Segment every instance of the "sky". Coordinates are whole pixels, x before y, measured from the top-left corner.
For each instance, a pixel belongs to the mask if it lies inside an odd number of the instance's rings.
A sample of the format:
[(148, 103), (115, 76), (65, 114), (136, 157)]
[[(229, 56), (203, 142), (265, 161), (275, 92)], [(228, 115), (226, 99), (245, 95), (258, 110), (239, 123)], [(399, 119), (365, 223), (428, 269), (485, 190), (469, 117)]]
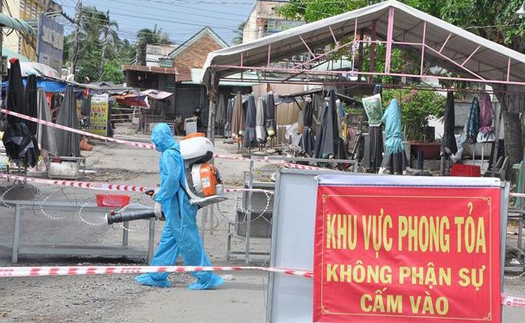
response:
[[(155, 25), (169, 35), (170, 40), (177, 44), (181, 44), (206, 26), (211, 27), (226, 43), (231, 44), (239, 25), (246, 21), (257, 0), (82, 0), (83, 6), (95, 6), (98, 11), (109, 11), (111, 19), (117, 22), (119, 27), (119, 35), (121, 39), (127, 39), (132, 43), (136, 38), (137, 31), (144, 28), (154, 29)], [(73, 18), (75, 14), (75, 6), (78, 0), (54, 0), (63, 7), (64, 12)], [(73, 25), (65, 26), (65, 33), (68, 34), (73, 31)]]

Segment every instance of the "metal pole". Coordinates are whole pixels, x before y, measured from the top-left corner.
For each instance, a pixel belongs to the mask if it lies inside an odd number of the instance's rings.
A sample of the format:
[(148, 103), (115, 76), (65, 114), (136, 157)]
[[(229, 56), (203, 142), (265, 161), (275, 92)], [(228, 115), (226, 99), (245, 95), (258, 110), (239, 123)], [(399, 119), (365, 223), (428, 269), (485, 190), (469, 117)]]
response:
[(393, 38), (394, 15), (394, 8), (390, 7), (389, 11), (388, 20), (387, 40), (387, 44), (385, 62), (385, 73), (390, 73), (391, 57)]
[(12, 255), (11, 262), (13, 263), (17, 263), (18, 261), (19, 241), (21, 214), (21, 207), (19, 204), (15, 204), (15, 212), (14, 233), (13, 238)]
[[(503, 113), (503, 107), (502, 103), (498, 104), (499, 109), (496, 114), (495, 123), (494, 125), (495, 129), (494, 134), (495, 132), (495, 141), (493, 145), (493, 152), (494, 152), (492, 156), (492, 165), (491, 176), (494, 177), (496, 171), (495, 166), (497, 162), (498, 158), (499, 143), (500, 131), (500, 124), (502, 119)], [(525, 157), (525, 153), (524, 151), (524, 155)]]
[(215, 84), (215, 74), (216, 73), (212, 72), (211, 79), (211, 84), (209, 89), (208, 90), (209, 104), (208, 123), (207, 136), (210, 141), (214, 144), (214, 131), (215, 107), (215, 103), (217, 99), (218, 93), (218, 84)]
[(203, 245), (204, 247), (205, 233), (205, 229), (207, 221), (208, 215), (208, 208), (207, 206), (202, 209), (201, 228), (201, 236)]
[(129, 221), (125, 221), (122, 228), (123, 230), (123, 236), (122, 245), (124, 246), (128, 246), (129, 238)]
[(210, 96), (209, 108), (208, 123), (207, 136), (212, 143), (214, 143), (215, 117), (216, 113), (215, 111), (216, 107), (216, 103), (213, 102)]
[[(214, 75), (212, 75), (212, 81), (211, 88), (208, 93), (209, 93), (209, 108), (208, 121), (207, 136), (210, 141), (213, 145), (214, 142), (214, 128), (215, 110), (215, 106), (214, 102), (216, 98), (218, 87), (213, 83)], [(203, 245), (204, 247), (205, 228), (211, 206), (203, 207), (201, 227), (201, 233)], [(211, 163), (214, 163), (212, 159)], [(213, 214), (213, 211), (210, 213)], [(210, 228), (212, 227), (210, 224)]]
[(154, 252), (155, 232), (155, 220), (156, 219), (152, 218), (149, 221), (149, 228), (148, 243), (147, 262), (150, 263), (152, 259)]
[(249, 189), (248, 194), (248, 199), (246, 219), (245, 248), (245, 261), (246, 265), (249, 265), (250, 244), (251, 230), (251, 226), (252, 204), (252, 196), (253, 180), (254, 160), (250, 159), (249, 176), (249, 181), (248, 185)]

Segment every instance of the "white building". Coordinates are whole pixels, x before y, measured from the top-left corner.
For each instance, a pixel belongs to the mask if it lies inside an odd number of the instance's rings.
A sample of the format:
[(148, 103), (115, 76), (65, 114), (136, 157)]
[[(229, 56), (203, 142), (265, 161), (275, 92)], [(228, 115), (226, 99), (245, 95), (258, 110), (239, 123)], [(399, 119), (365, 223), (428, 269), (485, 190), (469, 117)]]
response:
[[(172, 51), (178, 47), (178, 45), (155, 45), (147, 44), (146, 49), (146, 66), (162, 67), (173, 67), (173, 60), (168, 56)], [(169, 66), (165, 66), (165, 64), (171, 65)]]
[(302, 21), (286, 20), (276, 14), (276, 8), (287, 3), (289, 1), (273, 1), (257, 0), (255, 5), (244, 25), (243, 32), (243, 43), (245, 43), (272, 34), (298, 26), (305, 23)]

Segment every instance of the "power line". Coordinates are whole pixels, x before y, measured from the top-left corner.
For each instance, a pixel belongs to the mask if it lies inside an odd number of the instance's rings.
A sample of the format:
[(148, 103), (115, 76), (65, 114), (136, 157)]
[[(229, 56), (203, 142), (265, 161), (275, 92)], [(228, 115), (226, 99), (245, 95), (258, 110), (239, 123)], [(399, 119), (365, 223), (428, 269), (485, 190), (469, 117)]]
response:
[[(224, 16), (210, 16), (202, 15), (202, 11), (217, 13), (224, 15), (236, 16), (241, 17), (246, 17), (246, 15), (237, 14), (229, 12), (220, 11), (203, 8), (187, 6), (177, 5), (173, 6), (179, 8), (183, 8), (197, 10), (200, 12), (194, 13), (189, 13), (192, 15), (196, 15), (204, 17), (224, 18), (222, 17)], [(111, 2), (118, 2), (122, 3), (129, 4), (129, 0), (128, 2), (124, 1), (114, 0)], [(178, 14), (180, 13), (184, 13), (184, 12), (177, 10), (173, 10), (173, 12)], [(145, 0), (134, 0), (141, 2)], [(161, 10), (164, 11), (165, 13), (165, 10)], [(118, 9), (121, 10), (121, 8)]]
[[(157, 20), (164, 25), (164, 30), (172, 33), (176, 33), (180, 34), (181, 29), (180, 25), (187, 25), (189, 30), (193, 26), (203, 27), (207, 25), (212, 28), (220, 31), (219, 34), (223, 35), (227, 33), (230, 34), (236, 30), (239, 24), (245, 21), (248, 17), (249, 13), (252, 9), (253, 3), (250, 3), (250, 8), (246, 7), (242, 8), (239, 4), (249, 4), (246, 2), (242, 3), (237, 1), (231, 2), (222, 1), (222, 8), (236, 6), (236, 8), (231, 10), (221, 10), (221, 7), (216, 9), (202, 3), (211, 4), (217, 4), (217, 2), (209, 1), (200, 1), (200, 5), (189, 1), (168, 2), (162, 1), (137, 1), (121, 2), (126, 4), (125, 9), (129, 11), (130, 8), (147, 8), (147, 11), (161, 10), (158, 15), (154, 14), (148, 16), (143, 14), (146, 10), (140, 12), (136, 15), (123, 12), (123, 6), (112, 6), (110, 2), (100, 2), (87, 0), (83, 3), (98, 7), (109, 8), (113, 16), (118, 18), (119, 26), (128, 25), (136, 26), (145, 24), (136, 19), (145, 18), (153, 21)], [(184, 19), (185, 23), (175, 17), (182, 11), (178, 8), (189, 8), (190, 10), (184, 10), (184, 18), (188, 17), (192, 20)], [(181, 3), (190, 3), (195, 6), (185, 6)], [(238, 10), (246, 11), (246, 14), (240, 14)], [(193, 17), (202, 18), (203, 21), (199, 23), (200, 19), (193, 19)], [(172, 25), (177, 26), (172, 29), (167, 25)], [(154, 19), (157, 17), (161, 18), (164, 17), (168, 19)], [(191, 9), (198, 10), (192, 14)], [(153, 3), (157, 3), (162, 4), (154, 6)], [(71, 8), (72, 6), (66, 4), (66, 7)], [(214, 14), (205, 14), (210, 11)], [(224, 38), (229, 40), (229, 35)], [(167, 12), (170, 16), (165, 16)], [(218, 14), (223, 16), (218, 18)], [(237, 19), (237, 17), (242, 17), (242, 19)], [(132, 9), (131, 12), (137, 12)], [(171, 5), (170, 7), (165, 5)]]
[[(205, 25), (195, 23), (189, 20), (185, 20), (177, 19), (176, 21), (172, 20), (162, 19), (156, 18), (160, 16), (156, 16), (154, 20), (155, 22), (158, 21), (174, 24), (181, 25), (202, 26), (202, 27)], [(118, 16), (134, 18), (144, 18), (144, 16), (133, 15), (129, 14), (124, 14), (113, 12), (109, 12), (114, 16)], [(214, 26), (209, 26), (217, 29), (221, 29), (232, 28), (228, 25), (218, 25)], [(168, 16), (161, 16), (159, 17), (164, 17), (168, 18)], [(206, 18), (208, 16), (202, 16)], [(212, 18), (214, 17), (210, 17), (208, 18)]]
[(152, 0), (139, 0), (142, 2), (151, 2), (163, 4), (172, 4), (176, 3), (189, 4), (198, 4), (207, 5), (211, 4), (220, 5), (253, 5), (254, 3), (253, 1), (249, 2), (241, 2), (237, 1), (233, 2), (225, 1), (216, 1), (194, 0), (172, 0), (168, 1)]
[[(165, 29), (162, 25), (162, 30), (167, 34), (168, 34), (171, 39), (174, 35), (178, 35), (182, 37), (195, 34), (188, 32), (183, 34), (179, 33), (172, 34), (174, 33), (172, 32), (168, 32), (172, 29)], [(118, 32), (119, 34), (123, 35), (127, 34), (128, 35), (136, 36), (136, 34), (133, 30), (127, 29), (123, 29), (119, 27)], [(214, 29), (217, 29), (226, 30), (226, 29), (232, 32), (236, 32), (239, 30), (233, 26), (231, 27), (211, 26), (207, 26)], [(97, 20), (101, 22), (105, 22), (105, 20), (99, 19), (96, 17), (92, 17), (92, 19), (96, 21)], [(196, 24), (191, 24), (197, 26), (204, 28), (205, 27), (204, 25)], [(119, 14), (115, 14), (114, 12), (110, 12), (110, 16), (119, 15)], [(137, 17), (138, 16), (134, 16), (121, 14), (120, 15), (127, 17), (129, 16), (133, 17)], [(171, 21), (167, 21), (170, 23), (176, 23), (178, 22)], [(136, 29), (137, 32), (141, 29)], [(188, 25), (188, 23), (185, 24)]]

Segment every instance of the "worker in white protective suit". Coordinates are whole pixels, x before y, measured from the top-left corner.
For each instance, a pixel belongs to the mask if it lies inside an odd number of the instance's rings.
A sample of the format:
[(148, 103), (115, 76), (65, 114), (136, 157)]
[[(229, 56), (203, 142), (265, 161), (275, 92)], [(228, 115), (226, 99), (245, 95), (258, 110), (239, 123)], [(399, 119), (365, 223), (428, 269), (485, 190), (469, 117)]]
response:
[[(175, 140), (168, 124), (162, 123), (153, 128), (151, 138), (156, 150), (160, 151), (159, 166), (161, 184), (159, 189), (153, 197), (156, 202), (155, 209), (158, 216), (163, 212), (166, 219), (159, 245), (151, 262), (150, 266), (170, 266), (175, 264), (180, 253), (185, 265), (192, 266), (211, 266), (211, 263), (203, 248), (203, 243), (199, 234), (196, 218), (198, 207), (191, 204), (188, 195), (185, 190), (185, 178), (184, 163), (180, 151), (179, 145)], [(195, 290), (213, 289), (224, 283), (224, 279), (210, 271), (192, 272), (192, 274), (198, 280), (189, 285), (188, 289)], [(150, 273), (137, 276), (135, 280), (144, 285), (162, 287), (169, 287), (168, 273)]]

